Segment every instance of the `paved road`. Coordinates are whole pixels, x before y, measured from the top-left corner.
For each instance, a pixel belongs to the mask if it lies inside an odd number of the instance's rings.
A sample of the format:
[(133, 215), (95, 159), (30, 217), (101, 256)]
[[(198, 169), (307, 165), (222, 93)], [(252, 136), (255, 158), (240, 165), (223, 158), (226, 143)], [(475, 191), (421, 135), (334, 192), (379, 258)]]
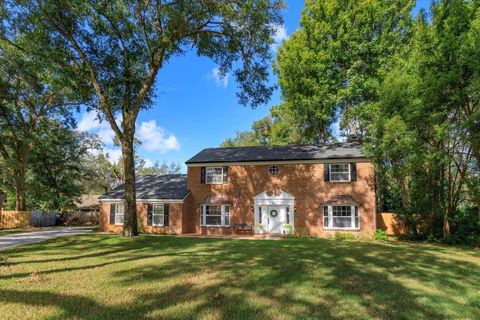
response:
[(9, 248), (22, 245), (33, 243), (41, 242), (50, 239), (67, 236), (74, 235), (78, 235), (88, 233), (92, 231), (92, 228), (88, 227), (56, 227), (43, 230), (30, 232), (11, 234), (10, 235), (0, 236), (0, 251)]

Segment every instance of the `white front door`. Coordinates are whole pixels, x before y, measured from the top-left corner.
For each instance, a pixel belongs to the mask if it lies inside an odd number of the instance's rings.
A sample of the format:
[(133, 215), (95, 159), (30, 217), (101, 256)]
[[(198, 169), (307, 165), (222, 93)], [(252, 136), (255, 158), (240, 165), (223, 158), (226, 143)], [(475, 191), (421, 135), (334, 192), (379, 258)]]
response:
[(291, 195), (283, 191), (278, 194), (265, 192), (262, 193), (254, 197), (254, 213), (255, 233), (263, 233), (284, 234), (284, 224), (290, 224), (289, 232), (294, 232), (295, 219), (294, 214), (294, 204), (295, 198)]
[(268, 206), (267, 217), (268, 223), (267, 230), (268, 233), (277, 234), (281, 234), (283, 229), (283, 225), (287, 223), (286, 214), (286, 207), (284, 206)]

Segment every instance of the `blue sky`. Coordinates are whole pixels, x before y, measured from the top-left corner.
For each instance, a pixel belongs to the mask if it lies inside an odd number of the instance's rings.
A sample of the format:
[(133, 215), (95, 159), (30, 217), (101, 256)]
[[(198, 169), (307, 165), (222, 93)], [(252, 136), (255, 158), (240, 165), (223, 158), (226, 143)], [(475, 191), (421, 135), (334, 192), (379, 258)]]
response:
[[(266, 116), (270, 108), (280, 102), (280, 95), (278, 90), (274, 93), (268, 105), (259, 107), (255, 110), (238, 104), (236, 93), (237, 89), (234, 81), (231, 76), (223, 80), (216, 77), (216, 65), (206, 58), (198, 57), (193, 53), (188, 54), (172, 59), (159, 73), (155, 88), (156, 98), (152, 109), (141, 111), (137, 121), (137, 137), (143, 141), (137, 152), (150, 163), (157, 161), (177, 162), (181, 163), (185, 172), (184, 162), (204, 148), (211, 147), (216, 147), (227, 138), (234, 136), (236, 132), (250, 129), (252, 122)], [(107, 122), (97, 123), (95, 113), (88, 114), (84, 112), (78, 115), (78, 129), (98, 133), (105, 143), (105, 149), (113, 160), (118, 159), (120, 151), (112, 145), (113, 134)], [(277, 39), (279, 43), (298, 28), (302, 10), (304, 6), (304, 0), (287, 0), (287, 8), (283, 11), (284, 21), (284, 26), (278, 30)], [(420, 8), (428, 8), (430, 0), (419, 0), (414, 13)], [(276, 76), (272, 74), (270, 82), (277, 82)]]

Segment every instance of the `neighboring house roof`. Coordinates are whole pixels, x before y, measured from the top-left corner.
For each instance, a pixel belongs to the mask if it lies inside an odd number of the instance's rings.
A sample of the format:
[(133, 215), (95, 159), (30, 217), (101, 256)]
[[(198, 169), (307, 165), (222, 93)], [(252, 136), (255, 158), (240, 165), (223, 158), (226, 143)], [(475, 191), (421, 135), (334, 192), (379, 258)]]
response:
[(77, 202), (75, 204), (77, 209), (80, 210), (87, 210), (89, 209), (94, 210), (98, 210), (99, 206), (99, 199), (100, 195), (92, 195), (84, 194), (86, 195), (81, 195)]
[(360, 149), (360, 144), (356, 143), (333, 143), (331, 144), (295, 145), (279, 146), (262, 146), (240, 147), (216, 148), (208, 148), (201, 151), (186, 162), (187, 164), (202, 163), (246, 162), (269, 161), (315, 160), (328, 159), (353, 158), (366, 158)]
[[(152, 175), (136, 176), (136, 198), (145, 200), (152, 199), (184, 199), (188, 193), (187, 186), (187, 174), (169, 174), (165, 175)], [(124, 199), (124, 183), (106, 194), (100, 197), (100, 200), (111, 199)]]

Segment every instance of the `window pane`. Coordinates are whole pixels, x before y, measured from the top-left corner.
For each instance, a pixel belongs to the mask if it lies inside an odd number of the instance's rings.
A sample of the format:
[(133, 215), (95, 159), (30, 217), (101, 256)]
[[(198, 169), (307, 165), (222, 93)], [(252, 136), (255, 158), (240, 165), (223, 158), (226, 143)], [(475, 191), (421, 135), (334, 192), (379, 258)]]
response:
[(349, 179), (350, 165), (348, 164), (331, 164), (330, 167), (330, 175), (331, 181), (348, 181)]
[(220, 216), (207, 215), (206, 218), (206, 224), (209, 225), (221, 225), (221, 216), (219, 215)]
[(332, 206), (332, 211), (333, 221), (332, 227), (335, 228), (352, 228), (351, 213), (351, 207), (349, 206)]
[(207, 205), (206, 208), (206, 215), (221, 215), (221, 206)]
[(116, 213), (120, 214), (124, 214), (125, 210), (125, 205), (121, 204), (117, 204), (116, 207)]
[(331, 180), (334, 181), (348, 181), (349, 179), (349, 173), (331, 173)]
[(223, 183), (223, 167), (208, 167), (206, 170), (206, 182), (209, 183)]
[(162, 226), (163, 226), (164, 222), (164, 215), (153, 215), (153, 225)]
[(154, 205), (154, 209), (153, 214), (163, 214), (164, 212), (164, 206), (163, 204), (161, 205)]
[(123, 213), (121, 214), (116, 214), (115, 217), (115, 224), (123, 224), (124, 222), (124, 215)]
[(351, 228), (351, 218), (349, 217), (333, 217), (333, 228)]
[(331, 167), (331, 172), (335, 173), (338, 172), (349, 172), (349, 164), (332, 164)]

